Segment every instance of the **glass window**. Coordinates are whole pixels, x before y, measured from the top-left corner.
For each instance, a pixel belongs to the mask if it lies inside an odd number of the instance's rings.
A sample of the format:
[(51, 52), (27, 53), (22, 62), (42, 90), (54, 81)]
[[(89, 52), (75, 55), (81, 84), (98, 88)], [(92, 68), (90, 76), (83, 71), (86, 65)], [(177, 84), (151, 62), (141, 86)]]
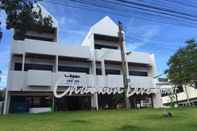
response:
[(38, 64), (25, 64), (24, 70), (26, 71), (31, 70), (42, 70), (53, 71), (53, 66), (52, 65)]
[(197, 89), (197, 82), (194, 83), (194, 88)]
[(111, 49), (118, 49), (118, 47), (116, 46), (104, 45), (95, 44), (95, 49), (100, 49), (104, 48)]
[(101, 69), (96, 69), (96, 75), (102, 75), (102, 73)]
[(62, 66), (58, 66), (58, 70), (64, 72), (74, 72), (85, 73), (89, 74), (89, 68), (80, 67), (76, 67)]
[(129, 71), (129, 75), (136, 76), (148, 76), (148, 72), (138, 71)]
[(120, 75), (120, 70), (108, 70), (107, 68), (106, 72), (107, 76), (108, 74), (115, 75)]
[(184, 92), (183, 87), (184, 86), (178, 86), (177, 89), (177, 91), (175, 92), (179, 93)]
[(15, 71), (21, 71), (22, 69), (22, 64), (20, 63), (15, 63), (14, 68)]

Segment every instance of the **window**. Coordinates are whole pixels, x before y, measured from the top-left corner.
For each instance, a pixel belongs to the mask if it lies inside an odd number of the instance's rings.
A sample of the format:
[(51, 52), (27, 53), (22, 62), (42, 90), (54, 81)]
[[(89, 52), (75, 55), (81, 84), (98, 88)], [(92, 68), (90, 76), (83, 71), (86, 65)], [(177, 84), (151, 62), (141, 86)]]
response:
[(76, 67), (62, 66), (58, 66), (58, 70), (64, 72), (74, 72), (85, 73), (89, 74), (89, 68), (80, 67)]
[(15, 63), (14, 68), (15, 71), (21, 71), (22, 69), (22, 64), (20, 63)]
[(53, 71), (53, 66), (52, 65), (38, 64), (25, 64), (24, 70), (26, 71), (31, 70), (40, 70)]
[(184, 92), (183, 87), (182, 85), (181, 85), (177, 87), (177, 91), (175, 92), (179, 93)]
[(197, 89), (197, 82), (194, 82), (194, 88)]
[(136, 76), (148, 76), (148, 72), (138, 71), (129, 71), (129, 75)]
[(96, 69), (96, 75), (102, 75), (102, 73), (101, 69)]
[(35, 96), (31, 97), (27, 97), (26, 100), (28, 103), (29, 107), (33, 108), (34, 107), (50, 107), (51, 105), (51, 98), (48, 96), (43, 96), (41, 97)]
[(118, 49), (118, 47), (116, 46), (104, 45), (95, 44), (95, 49), (107, 48), (108, 49)]
[[(44, 70), (53, 71), (53, 66), (52, 65), (38, 64), (25, 64), (24, 70), (26, 71), (31, 70)], [(14, 70), (19, 71), (23, 70), (22, 69), (22, 63), (15, 63), (14, 68)]]
[(108, 74), (115, 75), (120, 75), (120, 70), (107, 70), (105, 71), (108, 76)]
[(38, 40), (47, 41), (54, 41), (53, 38), (49, 38), (45, 37), (44, 39), (44, 37), (36, 36), (32, 36), (26, 35), (25, 37), (28, 39)]
[(160, 95), (163, 97), (171, 95), (167, 93), (163, 94), (165, 93), (163, 93)]

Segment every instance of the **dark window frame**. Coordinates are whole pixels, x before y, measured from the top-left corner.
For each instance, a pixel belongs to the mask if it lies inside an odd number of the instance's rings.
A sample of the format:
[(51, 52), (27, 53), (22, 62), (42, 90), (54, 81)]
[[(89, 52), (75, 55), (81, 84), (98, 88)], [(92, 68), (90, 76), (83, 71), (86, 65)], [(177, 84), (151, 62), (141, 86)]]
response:
[(112, 69), (107, 69), (105, 71), (107, 76), (108, 75), (120, 75), (121, 71), (120, 70)]
[(79, 67), (67, 66), (63, 66), (59, 65), (58, 67), (58, 71), (63, 72), (72, 72), (81, 73), (85, 73), (89, 74), (90, 73), (89, 68), (85, 67)]
[(134, 76), (141, 76), (148, 77), (148, 72), (144, 71), (129, 71), (129, 75)]
[(14, 70), (17, 71), (22, 71), (22, 63), (14, 63)]
[(53, 65), (43, 64), (38, 64), (26, 63), (24, 66), (24, 71), (33, 70), (38, 70), (49, 71), (53, 71)]

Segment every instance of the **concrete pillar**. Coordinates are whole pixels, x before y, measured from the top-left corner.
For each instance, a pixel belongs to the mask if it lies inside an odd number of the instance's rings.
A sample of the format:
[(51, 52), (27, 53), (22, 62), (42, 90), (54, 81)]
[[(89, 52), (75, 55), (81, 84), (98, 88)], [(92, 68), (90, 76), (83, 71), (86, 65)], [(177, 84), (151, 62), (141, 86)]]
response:
[(104, 77), (106, 75), (105, 68), (105, 62), (103, 58), (101, 61), (102, 74)]
[(162, 106), (162, 99), (160, 91), (160, 89), (154, 89), (156, 90), (154, 95), (153, 96), (153, 107), (156, 108), (161, 108)]
[(6, 88), (5, 98), (4, 103), (3, 115), (4, 114), (5, 115), (9, 113), (10, 97), (9, 93)]
[(98, 94), (96, 93), (95, 95), (94, 93), (91, 97), (91, 107), (94, 109), (98, 110)]
[(57, 73), (58, 72), (58, 68), (59, 62), (58, 56), (56, 56), (55, 65), (55, 72)]
[[(93, 59), (92, 60), (92, 68), (93, 82), (93, 88), (97, 88), (96, 85), (96, 52), (95, 48), (93, 48), (92, 53), (93, 57), (92, 55)], [(96, 109), (97, 111), (99, 107), (98, 106), (98, 94), (96, 93), (92, 95), (91, 102), (91, 107)], [(94, 35), (93, 37), (93, 43), (94, 41)]]
[(52, 93), (51, 97), (52, 103), (52, 112), (55, 112), (55, 97)]
[(25, 65), (25, 59), (26, 55), (25, 52), (22, 56), (22, 71), (24, 71)]

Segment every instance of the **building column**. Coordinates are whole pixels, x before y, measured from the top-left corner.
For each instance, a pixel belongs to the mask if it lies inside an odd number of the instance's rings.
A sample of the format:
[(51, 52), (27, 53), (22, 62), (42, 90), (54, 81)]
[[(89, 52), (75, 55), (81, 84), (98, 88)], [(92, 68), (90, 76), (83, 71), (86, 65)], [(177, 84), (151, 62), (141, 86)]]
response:
[(59, 59), (57, 55), (56, 54), (55, 63), (55, 71), (57, 74), (58, 71)]
[(24, 71), (25, 67), (25, 59), (26, 55), (25, 52), (22, 56), (22, 71)]
[(5, 95), (4, 105), (3, 112), (4, 116), (5, 115), (9, 113), (9, 111), (10, 99), (9, 92), (7, 90), (6, 88)]
[[(91, 72), (93, 76), (93, 84), (92, 88), (97, 88), (96, 85), (96, 74), (97, 76), (96, 71), (96, 52), (94, 46), (91, 50), (90, 48), (92, 61), (92, 65), (91, 69), (92, 67), (92, 72)], [(91, 100), (91, 107), (97, 110), (99, 109), (98, 104), (98, 95), (99, 94), (95, 93), (93, 95), (92, 93)], [(94, 35), (93, 38), (92, 40), (95, 40), (94, 39)], [(95, 41), (93, 41), (91, 41), (93, 42)]]
[(52, 103), (52, 112), (55, 112), (55, 97), (53, 93), (52, 93), (51, 97)]
[(156, 90), (153, 96), (152, 95), (153, 99), (152, 97), (153, 101), (153, 107), (156, 108), (161, 108), (162, 106), (162, 99), (160, 91), (160, 89), (154, 89)]
[(91, 98), (91, 107), (94, 109), (98, 110), (99, 109), (98, 106), (98, 94), (96, 93), (92, 95)]
[[(57, 54), (55, 57), (55, 68), (54, 72), (57, 73), (59, 69), (58, 70), (59, 62), (59, 58)], [(55, 97), (53, 93), (52, 94), (51, 98), (52, 104), (52, 112), (55, 112)], [(54, 88), (55, 87), (51, 87), (52, 91)]]
[(101, 61), (102, 74), (104, 77), (106, 75), (105, 68), (105, 62), (103, 58)]

